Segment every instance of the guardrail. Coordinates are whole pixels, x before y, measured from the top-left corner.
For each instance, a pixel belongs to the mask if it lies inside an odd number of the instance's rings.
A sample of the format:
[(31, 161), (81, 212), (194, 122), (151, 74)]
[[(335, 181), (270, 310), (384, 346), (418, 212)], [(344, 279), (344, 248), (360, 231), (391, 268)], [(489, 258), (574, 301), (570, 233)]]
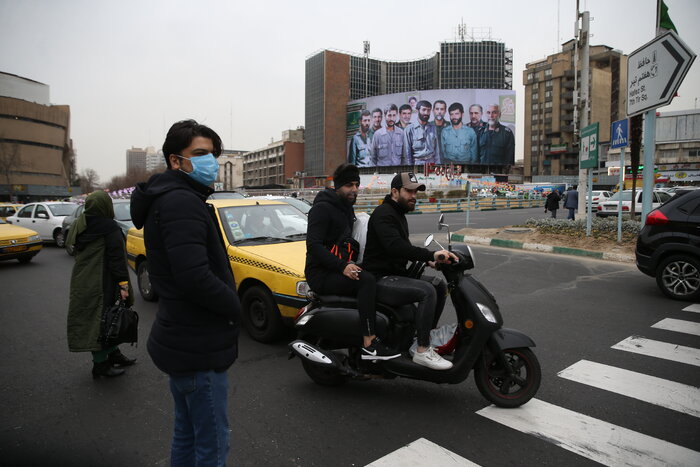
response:
[[(456, 199), (452, 198), (438, 199), (433, 202), (425, 200), (417, 200), (416, 207), (414, 213), (431, 212), (452, 212), (496, 210), (499, 209), (518, 209), (538, 207), (543, 207), (544, 203), (543, 199), (501, 198), (490, 198)], [(372, 200), (366, 200), (358, 199), (354, 207), (356, 212), (365, 212), (370, 213), (380, 204)]]

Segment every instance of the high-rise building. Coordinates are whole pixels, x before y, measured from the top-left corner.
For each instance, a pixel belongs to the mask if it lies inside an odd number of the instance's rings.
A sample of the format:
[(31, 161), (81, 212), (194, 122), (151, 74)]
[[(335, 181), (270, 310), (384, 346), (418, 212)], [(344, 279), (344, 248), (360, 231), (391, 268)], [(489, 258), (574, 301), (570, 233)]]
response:
[(130, 173), (134, 171), (147, 171), (147, 149), (137, 148), (133, 147), (126, 150), (126, 172)]
[(245, 186), (282, 185), (289, 185), (296, 173), (302, 171), (304, 167), (304, 135), (305, 131), (302, 126), (294, 130), (283, 131), (281, 140), (272, 142), (265, 147), (243, 154), (243, 181)]
[(310, 176), (318, 176), (330, 173), (345, 160), (347, 135), (346, 130), (347, 101), (373, 96), (394, 93), (439, 89), (512, 89), (512, 51), (502, 43), (490, 40), (472, 41), (444, 42), (440, 44), (440, 51), (431, 56), (409, 61), (387, 61), (330, 50), (323, 50), (312, 55), (306, 59), (305, 134), (304, 172)]
[[(524, 166), (524, 178), (529, 181), (534, 176), (579, 176), (579, 153), (578, 136), (583, 108), (583, 104), (577, 109), (575, 103), (582, 65), (579, 50), (579, 62), (575, 68), (575, 39), (563, 44), (562, 51), (541, 60), (527, 64), (522, 76), (525, 87)], [(610, 123), (626, 116), (625, 108), (627, 55), (606, 45), (591, 45), (589, 51), (590, 59), (589, 72), (590, 78), (588, 123), (599, 122), (599, 159), (603, 166), (610, 139)]]
[(14, 199), (23, 202), (55, 198), (62, 198), (79, 194), (77, 187), (71, 187), (71, 183), (76, 179), (75, 154), (70, 136), (70, 107), (66, 105), (51, 105), (49, 95), (49, 86), (33, 80), (8, 73), (0, 72), (0, 200)]
[(151, 172), (158, 172), (162, 171), (166, 169), (166, 165), (164, 157), (162, 150), (156, 150), (153, 146), (149, 146), (145, 148), (146, 152), (146, 171)]

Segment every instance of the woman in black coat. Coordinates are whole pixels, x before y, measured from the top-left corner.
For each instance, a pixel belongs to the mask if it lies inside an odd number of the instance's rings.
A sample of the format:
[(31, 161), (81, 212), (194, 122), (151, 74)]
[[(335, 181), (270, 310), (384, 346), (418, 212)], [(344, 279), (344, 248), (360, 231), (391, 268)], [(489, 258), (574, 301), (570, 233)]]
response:
[(551, 217), (556, 219), (556, 213), (559, 208), (560, 196), (558, 190), (554, 190), (546, 197), (545, 210), (545, 214), (547, 211), (551, 211)]

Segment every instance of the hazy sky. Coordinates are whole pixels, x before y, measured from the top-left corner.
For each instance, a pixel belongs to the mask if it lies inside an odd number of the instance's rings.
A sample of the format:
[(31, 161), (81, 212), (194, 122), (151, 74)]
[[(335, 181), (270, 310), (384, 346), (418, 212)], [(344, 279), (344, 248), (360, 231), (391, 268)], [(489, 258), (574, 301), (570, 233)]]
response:
[[(516, 159), (522, 158), (523, 89), (522, 76), (525, 64), (556, 52), (559, 44), (573, 37), (576, 0), (426, 1), (325, 1), (123, 0), (0, 0), (0, 70), (49, 84), (51, 103), (71, 105), (71, 134), (78, 157), (78, 169), (95, 168), (103, 182), (125, 171), (125, 150), (131, 147), (161, 146), (168, 127), (177, 120), (193, 118), (214, 128), (221, 136), (226, 148), (252, 150), (279, 139), (283, 130), (304, 124), (304, 71), (306, 57), (326, 47), (361, 54), (364, 39), (371, 42), (371, 57), (387, 60), (417, 59), (437, 52), (441, 41), (455, 39), (457, 25), (462, 19), (468, 28), (491, 28), (491, 38), (502, 41), (515, 52), (513, 89), (517, 92), (518, 108)], [(654, 37), (656, 0), (580, 0), (581, 9), (591, 12), (591, 44), (605, 44), (628, 54)], [(695, 53), (700, 53), (700, 0), (665, 0), (681, 37)], [(680, 96), (660, 111), (693, 109), (700, 94), (700, 66), (696, 61), (679, 91)]]

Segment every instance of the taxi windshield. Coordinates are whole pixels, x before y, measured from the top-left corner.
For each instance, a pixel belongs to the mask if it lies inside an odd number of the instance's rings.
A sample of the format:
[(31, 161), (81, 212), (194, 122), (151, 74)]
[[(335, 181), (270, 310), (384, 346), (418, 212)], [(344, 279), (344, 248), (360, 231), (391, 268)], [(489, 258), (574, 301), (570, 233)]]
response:
[(272, 205), (255, 205), (218, 208), (219, 216), (229, 243), (234, 245), (249, 244), (276, 243), (305, 240), (308, 221), (306, 215), (297, 209), (287, 204), (274, 204)]

